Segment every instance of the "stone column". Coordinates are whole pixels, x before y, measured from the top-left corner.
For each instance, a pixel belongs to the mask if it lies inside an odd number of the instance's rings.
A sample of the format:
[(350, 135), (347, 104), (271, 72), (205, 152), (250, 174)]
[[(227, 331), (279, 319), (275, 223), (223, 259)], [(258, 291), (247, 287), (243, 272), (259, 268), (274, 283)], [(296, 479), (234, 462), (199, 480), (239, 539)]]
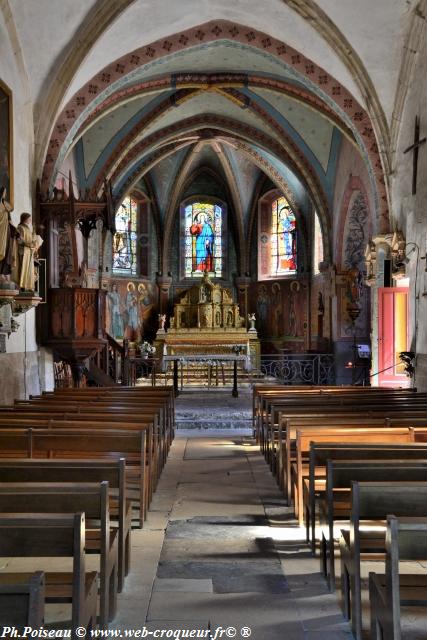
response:
[(172, 284), (172, 277), (170, 276), (157, 275), (156, 280), (159, 290), (159, 313), (163, 314), (168, 312), (169, 297), (171, 284)]
[(248, 292), (249, 286), (253, 280), (248, 276), (235, 276), (235, 285), (237, 289), (238, 297), (238, 301), (240, 314), (245, 320), (245, 327), (248, 328), (248, 322), (247, 317), (249, 312), (248, 303)]

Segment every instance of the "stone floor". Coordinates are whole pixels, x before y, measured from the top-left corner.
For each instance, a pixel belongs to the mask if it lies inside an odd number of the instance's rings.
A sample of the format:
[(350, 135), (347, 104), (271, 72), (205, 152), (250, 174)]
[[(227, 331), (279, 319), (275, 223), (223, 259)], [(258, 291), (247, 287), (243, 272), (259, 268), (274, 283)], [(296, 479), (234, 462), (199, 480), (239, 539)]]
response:
[(143, 530), (133, 532), (132, 570), (127, 579), (124, 592), (119, 596), (118, 614), (111, 628), (119, 630), (141, 628), (145, 625), (147, 630), (210, 629), (213, 637), (217, 628), (217, 637), (236, 637), (246, 637), (248, 627), (254, 640), (343, 640), (352, 638), (334, 595), (329, 594), (318, 571), (318, 560), (312, 558), (303, 540), (303, 534), (290, 515), (256, 446), (250, 437), (234, 431), (178, 431)]

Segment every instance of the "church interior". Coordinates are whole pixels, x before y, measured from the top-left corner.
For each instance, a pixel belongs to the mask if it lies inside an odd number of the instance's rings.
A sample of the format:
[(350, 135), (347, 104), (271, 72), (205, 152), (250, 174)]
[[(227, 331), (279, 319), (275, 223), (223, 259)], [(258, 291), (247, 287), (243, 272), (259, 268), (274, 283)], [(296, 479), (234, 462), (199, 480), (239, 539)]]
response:
[(0, 549), (0, 637), (15, 637), (14, 628), (68, 629), (73, 639), (101, 630), (140, 630), (139, 637), (251, 637), (255, 640), (427, 639), (427, 464), (427, 0), (263, 0), (180, 0), (0, 0)]

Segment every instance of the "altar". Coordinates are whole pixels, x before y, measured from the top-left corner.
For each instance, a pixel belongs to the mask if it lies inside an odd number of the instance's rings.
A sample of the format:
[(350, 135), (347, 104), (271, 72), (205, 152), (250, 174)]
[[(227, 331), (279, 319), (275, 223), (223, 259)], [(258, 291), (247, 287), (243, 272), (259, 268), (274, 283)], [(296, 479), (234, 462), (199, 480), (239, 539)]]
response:
[[(154, 343), (157, 355), (165, 363), (173, 360), (177, 361), (177, 357), (186, 358), (200, 356), (202, 360), (211, 356), (215, 359), (223, 361), (223, 366), (239, 364), (247, 371), (259, 368), (260, 354), (260, 344), (255, 327), (247, 329), (245, 319), (240, 316), (239, 306), (234, 300), (230, 290), (214, 283), (206, 273), (201, 281), (183, 293), (174, 308), (174, 313), (169, 322), (169, 328), (166, 330), (162, 321)], [(224, 359), (218, 356), (229, 356)], [(196, 357), (193, 362), (198, 362)]]

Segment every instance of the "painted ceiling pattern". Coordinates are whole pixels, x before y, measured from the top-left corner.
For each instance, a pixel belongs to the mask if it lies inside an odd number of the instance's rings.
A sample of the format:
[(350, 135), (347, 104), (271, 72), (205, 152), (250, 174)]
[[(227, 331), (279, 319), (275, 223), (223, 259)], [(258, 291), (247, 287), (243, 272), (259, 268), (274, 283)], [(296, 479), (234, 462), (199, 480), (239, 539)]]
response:
[(243, 237), (249, 229), (255, 195), (263, 181), (270, 181), (297, 206), (312, 200), (324, 230), (330, 229), (337, 156), (343, 135), (350, 140), (363, 157), (370, 179), (379, 231), (388, 225), (387, 199), (382, 167), (372, 124), (367, 113), (348, 89), (320, 66), (292, 47), (260, 31), (224, 20), (216, 20), (174, 34), (129, 52), (106, 66), (79, 89), (64, 108), (54, 125), (45, 162), (42, 182), (45, 189), (53, 187), (58, 173), (73, 154), (82, 188), (100, 194), (107, 178), (111, 183), (113, 195), (117, 202), (136, 185), (145, 185), (148, 193), (155, 195), (160, 222), (170, 233), (173, 210), (193, 176), (206, 172), (225, 185), (239, 220), (239, 234)]
[(337, 174), (337, 157), (351, 147), (342, 141), (347, 138), (361, 154), (371, 183), (367, 187), (377, 231), (389, 229), (387, 190), (393, 164), (394, 137), (401, 119), (394, 109), (404, 102), (405, 89), (399, 93), (399, 78), (409, 51), (417, 51), (408, 45), (414, 16), (425, 22), (425, 0), (365, 0), (349, 3), (332, 0), (243, 0), (183, 0), (178, 3), (160, 0), (64, 0), (52, 11), (52, 0), (6, 0), (0, 10), (16, 57), (22, 56), (22, 86), (34, 118), (34, 169), (46, 190), (53, 187), (57, 176), (76, 166), (79, 187), (100, 193), (107, 178), (117, 200), (134, 185), (143, 185), (156, 194), (161, 215), (166, 215), (172, 192), (199, 170), (210, 169), (228, 184), (242, 215), (248, 215), (254, 194), (264, 177), (280, 188), (290, 186), (296, 201), (308, 196), (315, 203), (324, 224), (332, 213), (332, 196)]

